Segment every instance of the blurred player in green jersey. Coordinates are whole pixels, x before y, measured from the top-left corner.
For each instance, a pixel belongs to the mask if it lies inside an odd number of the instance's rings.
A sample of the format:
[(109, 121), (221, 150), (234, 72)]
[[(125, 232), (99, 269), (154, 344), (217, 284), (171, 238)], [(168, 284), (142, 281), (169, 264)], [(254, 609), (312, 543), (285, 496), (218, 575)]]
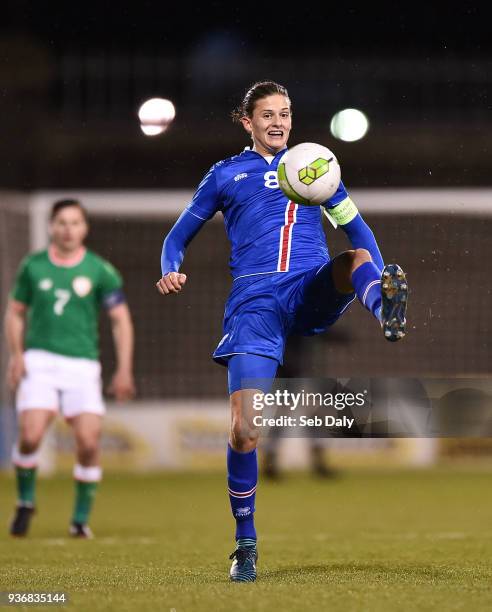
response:
[(59, 409), (73, 429), (76, 443), (76, 461), (73, 472), (75, 483), (75, 503), (69, 531), (72, 536), (86, 538), (92, 536), (88, 520), (96, 489), (102, 475), (99, 452), (102, 417), (105, 411), (101, 388), (98, 328), (99, 311), (103, 306), (110, 317), (118, 364), (109, 389), (118, 400), (127, 400), (135, 396), (132, 370), (133, 348), (133, 329), (129, 310), (123, 293), (121, 276), (111, 264), (86, 248), (83, 243), (88, 231), (87, 213), (77, 200), (62, 200), (53, 204), (50, 221), (50, 244), (48, 249), (28, 255), (20, 265), (9, 301), (5, 319), (5, 329), (10, 355), (7, 374), (7, 383), (16, 393), (19, 432), (12, 458), (16, 470), (18, 499), (15, 515), (10, 528), (12, 535), (23, 536), (27, 533), (35, 505), (36, 472), (40, 442)]

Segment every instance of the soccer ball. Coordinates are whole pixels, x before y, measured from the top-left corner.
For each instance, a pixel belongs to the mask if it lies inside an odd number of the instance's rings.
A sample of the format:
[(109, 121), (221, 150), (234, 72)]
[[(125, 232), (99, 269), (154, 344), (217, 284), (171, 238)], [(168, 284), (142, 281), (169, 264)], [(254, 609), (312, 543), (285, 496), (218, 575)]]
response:
[(323, 204), (336, 193), (341, 179), (340, 167), (336, 158), (332, 151), (321, 145), (314, 143), (301, 143), (288, 150), (281, 158), (278, 165), (278, 179), (280, 188), (287, 197), (295, 203), (317, 206)]

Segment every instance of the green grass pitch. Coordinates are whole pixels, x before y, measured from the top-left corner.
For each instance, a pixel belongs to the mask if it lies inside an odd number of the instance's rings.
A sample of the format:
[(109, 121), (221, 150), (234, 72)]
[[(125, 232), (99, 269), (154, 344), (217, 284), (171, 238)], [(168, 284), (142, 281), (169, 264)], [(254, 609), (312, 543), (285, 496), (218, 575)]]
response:
[(255, 584), (232, 584), (228, 582), (229, 554), (233, 549), (233, 522), (229, 512), (225, 475), (161, 474), (139, 476), (107, 475), (98, 495), (92, 523), (97, 538), (92, 541), (72, 541), (65, 535), (72, 502), (72, 484), (69, 477), (41, 480), (38, 489), (38, 511), (29, 539), (15, 540), (6, 535), (13, 502), (12, 477), (0, 476), (0, 591), (67, 591), (71, 604), (57, 609), (90, 611), (183, 611), (328, 610), (332, 611), (415, 610), (492, 610), (492, 497), (491, 476), (489, 470), (440, 468), (429, 471), (351, 471), (332, 481), (321, 481), (306, 475), (291, 474), (279, 483), (260, 482), (257, 497), (257, 523), (259, 534), (259, 577)]

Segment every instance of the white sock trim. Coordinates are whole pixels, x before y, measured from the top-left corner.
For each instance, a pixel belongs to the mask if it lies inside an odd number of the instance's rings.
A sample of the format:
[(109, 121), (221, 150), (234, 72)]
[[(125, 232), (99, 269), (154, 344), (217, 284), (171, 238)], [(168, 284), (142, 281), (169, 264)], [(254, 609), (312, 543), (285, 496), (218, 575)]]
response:
[(15, 466), (25, 468), (37, 468), (39, 461), (39, 451), (35, 451), (34, 453), (26, 454), (21, 453), (18, 448), (16, 443), (13, 447), (11, 456), (12, 462)]
[(85, 482), (99, 482), (102, 478), (102, 468), (99, 466), (92, 466), (86, 467), (79, 464), (74, 464), (73, 475), (74, 479)]
[(381, 282), (380, 280), (374, 280), (368, 284), (363, 295), (362, 300), (362, 302), (365, 306), (366, 299), (369, 292), (372, 287)]

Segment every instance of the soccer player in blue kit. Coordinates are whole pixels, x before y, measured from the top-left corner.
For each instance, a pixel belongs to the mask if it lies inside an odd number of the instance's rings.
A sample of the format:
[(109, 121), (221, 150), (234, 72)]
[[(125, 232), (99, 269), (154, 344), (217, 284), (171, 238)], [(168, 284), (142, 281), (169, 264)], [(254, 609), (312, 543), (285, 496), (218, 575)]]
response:
[(373, 233), (364, 221), (341, 181), (335, 195), (322, 206), (346, 233), (352, 248), (330, 259), (322, 226), (321, 213), (318, 207), (300, 205), (288, 200), (279, 187), (277, 176), (278, 163), (286, 148), (292, 124), (291, 103), (286, 89), (274, 81), (257, 82), (247, 91), (240, 107), (232, 115), (252, 137), (253, 147), (213, 165), (201, 182), (193, 198), (164, 240), (161, 259), (162, 276), (156, 285), (160, 293), (167, 295), (181, 291), (188, 277), (179, 271), (187, 245), (207, 221), (221, 210), (231, 245), (230, 269), (234, 280), (225, 309), (224, 334), (213, 354), (214, 361), (227, 367), (231, 410), (231, 426), (227, 457), (228, 483), (231, 509), (236, 522), (236, 543), (230, 575), (231, 581), (244, 582), (256, 580), (257, 540), (254, 522), (255, 498), (258, 477), (257, 452), (258, 429), (253, 426), (253, 396), (259, 390), (248, 388), (247, 379), (274, 379), (278, 365), (282, 363), (286, 338), (293, 333), (309, 335), (323, 332), (334, 323), (357, 297), (382, 327), (384, 338), (394, 342), (405, 335), (407, 288), (404, 272), (395, 263), (385, 267)]

